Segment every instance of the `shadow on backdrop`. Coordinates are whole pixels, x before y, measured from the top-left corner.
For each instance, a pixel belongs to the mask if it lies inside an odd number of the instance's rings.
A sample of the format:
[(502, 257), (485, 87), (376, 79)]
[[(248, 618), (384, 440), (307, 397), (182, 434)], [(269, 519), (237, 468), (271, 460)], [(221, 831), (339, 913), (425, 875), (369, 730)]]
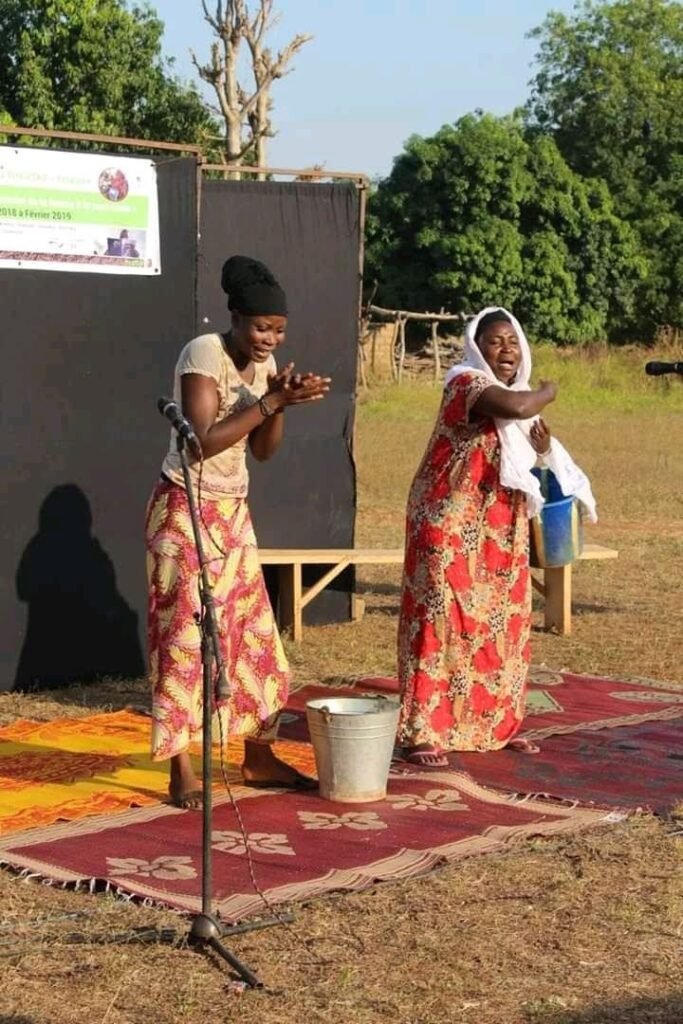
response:
[(546, 1013), (542, 1011), (535, 1011), (527, 1017), (528, 1024), (681, 1024), (683, 1020), (683, 996), (675, 994), (666, 997), (634, 999), (618, 1003), (590, 1007), (580, 1011), (550, 1010)]
[(88, 498), (77, 485), (65, 484), (52, 489), (40, 508), (38, 533), (30, 540), (21, 558), (16, 578), (18, 600), (27, 603), (27, 627), (14, 685), (15, 690), (36, 691), (75, 682), (88, 683), (103, 677), (136, 678), (144, 675), (145, 665), (139, 640), (137, 616), (117, 590), (114, 566), (92, 531), (92, 515)]

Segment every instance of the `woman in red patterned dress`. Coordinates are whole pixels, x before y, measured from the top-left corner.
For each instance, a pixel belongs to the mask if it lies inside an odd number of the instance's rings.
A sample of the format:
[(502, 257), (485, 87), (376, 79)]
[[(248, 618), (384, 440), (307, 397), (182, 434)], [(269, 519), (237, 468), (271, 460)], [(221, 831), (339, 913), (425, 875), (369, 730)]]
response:
[[(276, 757), (272, 749), (280, 712), (288, 696), (289, 670), (266, 591), (248, 507), (247, 445), (256, 459), (263, 462), (273, 456), (283, 436), (283, 413), (286, 407), (320, 401), (329, 389), (329, 379), (311, 374), (293, 375), (293, 363), (278, 372), (273, 355), (286, 338), (287, 310), (285, 294), (266, 266), (246, 257), (234, 256), (223, 266), (222, 283), (232, 315), (232, 329), (225, 334), (213, 333), (197, 337), (184, 347), (175, 369), (174, 394), (202, 444), (204, 462), (191, 464), (190, 473), (200, 506), (205, 548), (230, 696), (217, 707), (224, 737), (240, 735), (246, 740), (242, 775), (248, 784), (314, 789), (316, 783)], [(173, 439), (147, 510), (146, 540), (149, 587), (148, 643), (152, 688), (152, 759), (170, 761), (170, 798), (178, 807), (199, 808), (201, 795), (187, 748), (200, 733), (202, 722), (202, 671), (199, 630), (194, 616), (199, 613), (199, 567), (179, 457)]]
[[(525, 487), (529, 466), (515, 465), (515, 454), (504, 437), (512, 422), (534, 418), (555, 398), (556, 386), (545, 382), (530, 390), (531, 359), (528, 344), (517, 321), (502, 308), (485, 309), (467, 327), (464, 361), (449, 373), (435, 429), (414, 480), (408, 500), (405, 565), (399, 628), (399, 676), (403, 701), (399, 737), (407, 761), (427, 767), (447, 766), (446, 751), (487, 751), (509, 746), (527, 752), (537, 752), (528, 741), (514, 738), (522, 723), (528, 666), (531, 602), (528, 551), (528, 499), (535, 485), (531, 476), (528, 494), (506, 481)], [(534, 423), (525, 442), (532, 460), (549, 449), (550, 435), (542, 419)]]

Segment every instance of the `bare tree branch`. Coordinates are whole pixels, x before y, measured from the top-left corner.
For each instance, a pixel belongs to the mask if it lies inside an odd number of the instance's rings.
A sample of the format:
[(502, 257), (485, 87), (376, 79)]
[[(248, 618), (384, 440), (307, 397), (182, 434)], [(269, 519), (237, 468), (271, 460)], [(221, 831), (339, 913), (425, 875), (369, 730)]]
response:
[(216, 9), (216, 13), (213, 17), (209, 12), (207, 0), (201, 0), (201, 4), (203, 12), (204, 18), (215, 32), (219, 33), (222, 19), (222, 5), (221, 0), (217, 0)]
[[(272, 108), (271, 89), (273, 82), (290, 73), (292, 59), (312, 36), (300, 33), (273, 57), (272, 52), (264, 45), (267, 34), (279, 18), (274, 11), (274, 0), (257, 0), (258, 5), (252, 14), (247, 0), (216, 0), (213, 14), (208, 0), (200, 0), (203, 16), (217, 38), (212, 42), (209, 63), (202, 64), (192, 51), (192, 61), (201, 79), (210, 84), (215, 91), (220, 112), (225, 122), (225, 161), (238, 167), (248, 153), (252, 153), (259, 167), (266, 167), (266, 140), (275, 136), (271, 120)], [(238, 62), (243, 41), (249, 49), (253, 79), (252, 87), (246, 87), (238, 80)]]

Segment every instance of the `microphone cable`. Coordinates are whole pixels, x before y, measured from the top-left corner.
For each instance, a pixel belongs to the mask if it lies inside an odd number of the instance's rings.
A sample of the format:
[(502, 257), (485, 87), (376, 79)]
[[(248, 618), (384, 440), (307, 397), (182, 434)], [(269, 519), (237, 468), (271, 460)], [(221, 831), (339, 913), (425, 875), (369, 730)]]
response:
[[(216, 700), (216, 713), (219, 735), (219, 760), (222, 782), (233, 812), (238, 823), (242, 839), (248, 872), (253, 889), (267, 911), (285, 928), (288, 935), (293, 923), (272, 903), (258, 882), (248, 832), (229, 778), (227, 756), (228, 738), (225, 734), (223, 718), (220, 708)], [(202, 484), (204, 464), (205, 460), (202, 453), (197, 476), (197, 505), (200, 521), (209, 539), (224, 561), (228, 558), (228, 554), (211, 533), (203, 515), (202, 498)], [(298, 951), (302, 950), (311, 958), (309, 966), (328, 966), (335, 961), (321, 959), (316, 953), (312, 953), (300, 940), (292, 938), (288, 945)], [(220, 559), (208, 558), (206, 566)], [(198, 583), (201, 588), (201, 566), (199, 567)], [(218, 673), (214, 679), (214, 692), (218, 682)]]

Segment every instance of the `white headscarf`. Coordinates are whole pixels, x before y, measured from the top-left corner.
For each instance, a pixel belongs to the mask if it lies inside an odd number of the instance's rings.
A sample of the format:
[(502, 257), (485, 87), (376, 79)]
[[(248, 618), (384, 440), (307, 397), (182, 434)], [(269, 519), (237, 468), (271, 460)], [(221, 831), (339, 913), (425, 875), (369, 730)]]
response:
[[(525, 420), (493, 418), (501, 446), (500, 479), (503, 486), (526, 493), (529, 518), (537, 515), (543, 507), (544, 501), (538, 479), (532, 473), (538, 457), (529, 439), (530, 428), (538, 417)], [(477, 328), (482, 318), (493, 312), (499, 312), (509, 320), (519, 339), (521, 361), (513, 383), (509, 385), (511, 390), (529, 390), (532, 364), (530, 347), (523, 330), (516, 318), (504, 308), (495, 306), (485, 308), (466, 324), (464, 354), (461, 362), (452, 366), (445, 377), (445, 385), (462, 373), (475, 372), (502, 387), (475, 341)], [(552, 437), (549, 455), (544, 457), (544, 462), (553, 472), (564, 494), (578, 499), (591, 522), (597, 522), (596, 506), (588, 479), (557, 439)]]

